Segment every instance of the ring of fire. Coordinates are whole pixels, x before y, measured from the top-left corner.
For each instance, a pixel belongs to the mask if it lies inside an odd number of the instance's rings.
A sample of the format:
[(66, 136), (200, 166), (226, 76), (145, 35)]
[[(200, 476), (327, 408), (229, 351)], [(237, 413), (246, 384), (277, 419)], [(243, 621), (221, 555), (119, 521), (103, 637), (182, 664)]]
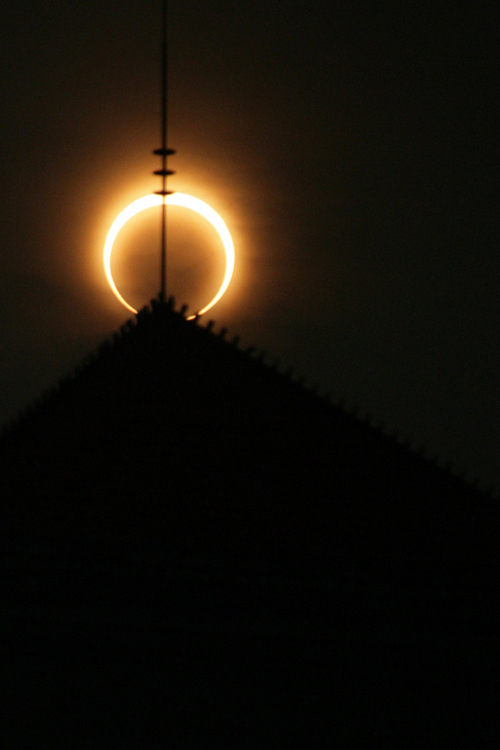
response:
[[(166, 197), (166, 205), (185, 207), (197, 213), (208, 221), (217, 232), (224, 248), (226, 259), (225, 273), (221, 286), (211, 301), (196, 314), (202, 315), (214, 306), (221, 298), (227, 289), (233, 273), (235, 260), (234, 245), (231, 235), (225, 223), (219, 214), (207, 204), (201, 200), (187, 194), (174, 192)], [(130, 311), (136, 314), (137, 310), (124, 299), (116, 287), (111, 271), (111, 257), (114, 243), (118, 234), (128, 221), (140, 212), (149, 208), (162, 205), (163, 197), (155, 194), (150, 194), (133, 202), (119, 214), (111, 226), (106, 239), (104, 249), (104, 266), (107, 279), (110, 286), (117, 299)], [(194, 319), (194, 314), (187, 319)]]

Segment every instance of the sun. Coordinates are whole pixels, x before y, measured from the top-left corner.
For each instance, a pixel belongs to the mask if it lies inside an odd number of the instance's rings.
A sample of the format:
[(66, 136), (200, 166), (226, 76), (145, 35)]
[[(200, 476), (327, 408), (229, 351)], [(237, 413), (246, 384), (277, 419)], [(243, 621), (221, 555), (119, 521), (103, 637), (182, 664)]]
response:
[[(187, 194), (175, 192), (165, 197), (165, 201), (167, 205), (183, 207), (193, 211), (207, 220), (217, 232), (224, 248), (225, 254), (225, 271), (222, 283), (216, 294), (210, 302), (196, 313), (187, 319), (192, 319), (207, 312), (220, 300), (226, 291), (233, 275), (235, 260), (234, 244), (230, 233), (225, 223), (220, 215), (206, 203), (199, 199)], [(137, 313), (136, 309), (126, 301), (120, 293), (114, 281), (111, 270), (111, 259), (114, 243), (120, 231), (130, 219), (139, 213), (149, 208), (161, 206), (164, 198), (156, 194), (149, 194), (133, 202), (120, 213), (113, 223), (107, 235), (104, 247), (104, 267), (106, 276), (112, 291), (123, 306), (133, 313)]]

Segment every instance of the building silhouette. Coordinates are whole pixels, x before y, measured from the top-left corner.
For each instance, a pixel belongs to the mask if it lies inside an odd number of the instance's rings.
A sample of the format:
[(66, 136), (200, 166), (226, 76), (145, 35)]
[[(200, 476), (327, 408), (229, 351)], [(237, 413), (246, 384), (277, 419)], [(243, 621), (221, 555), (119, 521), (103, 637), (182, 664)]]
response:
[(497, 504), (475, 488), (290, 379), (210, 326), (187, 320), (172, 305), (153, 301), (4, 433), (1, 444), (3, 574), (2, 579), (4, 695), (2, 748), (362, 747), (486, 747), (497, 745), (499, 729), (498, 630), (499, 553)]

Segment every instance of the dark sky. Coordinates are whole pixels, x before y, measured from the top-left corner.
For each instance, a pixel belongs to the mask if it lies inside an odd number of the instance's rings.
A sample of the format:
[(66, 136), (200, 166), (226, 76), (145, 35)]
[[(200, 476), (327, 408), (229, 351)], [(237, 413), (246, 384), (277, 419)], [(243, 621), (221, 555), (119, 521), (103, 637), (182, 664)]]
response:
[[(498, 35), (493, 3), (294, 3), (170, 0), (169, 143), (177, 150), (171, 187), (206, 200), (223, 215), (235, 238), (237, 259), (234, 283), (210, 316), (247, 344), (254, 344), (353, 407), (465, 472), (499, 488), (500, 410), (498, 379), (500, 356), (498, 173), (499, 85)], [(0, 9), (1, 176), (2, 184), (0, 280), (1, 328), (0, 422), (16, 414), (130, 316), (108, 290), (101, 267), (102, 246), (111, 221), (129, 202), (159, 187), (151, 172), (160, 166), (150, 152), (159, 145), (159, 0), (40, 2), (17, 0)], [(146, 303), (159, 289), (154, 279), (149, 293), (142, 278), (136, 304)], [(171, 289), (182, 304), (190, 291)], [(140, 276), (141, 258), (130, 267)]]

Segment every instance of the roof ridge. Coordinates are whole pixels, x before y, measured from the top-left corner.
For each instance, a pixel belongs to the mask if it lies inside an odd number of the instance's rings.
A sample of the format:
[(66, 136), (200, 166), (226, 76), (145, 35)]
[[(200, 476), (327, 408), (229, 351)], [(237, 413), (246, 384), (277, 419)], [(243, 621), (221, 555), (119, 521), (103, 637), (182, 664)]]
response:
[(206, 336), (247, 361), (249, 365), (264, 374), (279, 379), (285, 387), (293, 389), (317, 408), (322, 407), (326, 408), (325, 420), (343, 421), (351, 430), (361, 431), (372, 440), (376, 440), (384, 450), (401, 452), (414, 460), (419, 460), (452, 478), (469, 486), (485, 496), (493, 497), (493, 487), (480, 487), (477, 478), (471, 480), (453, 471), (452, 463), (443, 463), (438, 456), (432, 455), (422, 446), (418, 446), (410, 440), (403, 438), (395, 431), (387, 432), (382, 423), (376, 422), (369, 413), (361, 416), (357, 408), (349, 408), (343, 400), (334, 400), (329, 393), (320, 394), (315, 386), (307, 386), (305, 376), (295, 377), (293, 366), (282, 371), (279, 360), (266, 361), (267, 353), (250, 345), (244, 348), (238, 335), (228, 338), (228, 330), (225, 325), (217, 329), (214, 319), (209, 319), (205, 325), (200, 324), (201, 316), (187, 317), (188, 306), (184, 304), (176, 310), (174, 297), (170, 296), (165, 303), (159, 298), (154, 298), (133, 317), (128, 319), (93, 351), (86, 355), (77, 365), (6, 424), (0, 432), (0, 443), (4, 442), (26, 423), (42, 414), (58, 397), (75, 384), (81, 376), (97, 368), (117, 351), (161, 318), (177, 325), (188, 324), (196, 335)]

